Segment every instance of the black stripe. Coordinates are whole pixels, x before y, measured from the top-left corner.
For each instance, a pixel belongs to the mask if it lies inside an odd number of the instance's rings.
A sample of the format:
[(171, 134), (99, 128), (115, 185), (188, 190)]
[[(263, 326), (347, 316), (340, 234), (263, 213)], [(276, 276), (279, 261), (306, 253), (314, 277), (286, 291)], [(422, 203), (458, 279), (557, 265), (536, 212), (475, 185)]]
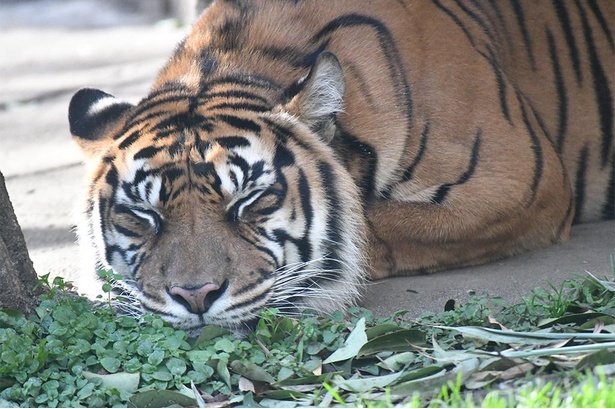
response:
[(526, 205), (528, 207), (532, 204), (536, 196), (539, 183), (542, 178), (544, 165), (544, 161), (542, 149), (539, 136), (536, 133), (530, 122), (523, 97), (517, 89), (516, 94), (521, 110), (523, 122), (531, 138), (531, 148), (534, 154), (534, 174), (531, 187), (530, 188), (530, 197)]
[(163, 147), (152, 146), (148, 146), (148, 147), (142, 149), (137, 152), (133, 157), (135, 160), (142, 159), (149, 159), (156, 155), (157, 153), (163, 149)]
[(303, 149), (312, 152), (313, 148), (300, 138), (296, 136), (292, 129), (289, 129), (277, 123), (272, 121), (268, 118), (262, 117), (261, 120), (266, 125), (270, 132), (272, 132), (280, 143), (285, 144), (291, 140)]
[(294, 68), (307, 68), (313, 66), (313, 65), (320, 54), (325, 50), (329, 43), (327, 39), (321, 43), (316, 49), (307, 52), (302, 49), (290, 46), (280, 47), (272, 46), (268, 46), (260, 48), (256, 48), (252, 51), (260, 53), (265, 56), (276, 61), (283, 61)]
[(603, 207), (602, 212), (602, 217), (605, 219), (615, 219), (615, 166), (611, 165), (611, 170), (606, 196), (606, 201)]
[(302, 169), (298, 168), (298, 193), (300, 197), (300, 201), (305, 221), (303, 236), (306, 240), (308, 245), (309, 253), (304, 261), (309, 261), (312, 257), (312, 247), (309, 241), (311, 230), (313, 225), (314, 213), (311, 200), (311, 188), (308, 179)]
[[(615, 50), (615, 46), (612, 33), (608, 25), (608, 23), (595, 0), (587, 0), (590, 9), (598, 21), (600, 26), (604, 33), (610, 45), (612, 50)], [(613, 18), (613, 14), (609, 17)]]
[(122, 226), (115, 223), (113, 223), (113, 225), (115, 229), (118, 233), (128, 237), (141, 237), (141, 235), (140, 234)]
[(607, 166), (613, 143), (613, 101), (608, 79), (600, 62), (593, 38), (591, 28), (587, 20), (585, 10), (578, 0), (574, 0), (580, 14), (582, 23), (584, 36), (588, 52), (594, 87), (600, 122), (600, 127), (602, 136), (601, 147), (601, 163), (602, 167)]
[(510, 0), (510, 2), (516, 17), (517, 23), (521, 32), (525, 49), (528, 55), (532, 71), (536, 71), (536, 65), (535, 58), (533, 52), (531, 40), (529, 33), (527, 29), (525, 18), (525, 14), (519, 0)]
[(265, 98), (261, 96), (251, 92), (242, 90), (226, 90), (228, 91), (213, 92), (204, 94), (199, 97), (203, 99), (210, 100), (216, 98), (228, 98), (247, 99), (261, 102), (265, 104), (269, 105), (269, 101)]
[(509, 124), (513, 125), (512, 119), (510, 113), (507, 97), (507, 84), (502, 71), (498, 63), (497, 63), (495, 54), (493, 50), (489, 45), (484, 45), (489, 53), (487, 56), (484, 52), (480, 51), (479, 52), (488, 62), (491, 66), (493, 71), (498, 89), (498, 93), (502, 112), (505, 118), (509, 123)]
[(552, 3), (558, 18), (568, 47), (569, 55), (578, 83), (582, 82), (582, 71), (580, 66), (579, 53), (576, 43), (574, 32), (571, 26), (569, 17), (565, 1), (559, 0), (552, 0)]
[[(509, 49), (512, 45), (513, 41), (507, 29), (506, 24), (506, 20), (505, 20), (500, 7), (500, 0), (489, 0), (489, 3), (495, 12), (499, 27), (503, 32), (509, 47)], [(476, 2), (476, 0), (471, 1)]]
[(249, 22), (246, 15), (240, 15), (239, 18), (230, 18), (223, 22), (222, 26), (216, 27), (214, 33), (213, 31), (212, 37), (218, 40), (215, 44), (215, 47), (225, 52), (238, 50), (244, 47), (246, 38), (244, 29), (246, 24)]
[(142, 168), (140, 168), (136, 170), (135, 174), (131, 183), (135, 186), (137, 186), (149, 176), (153, 174), (154, 174), (157, 169), (151, 169), (147, 170)]
[(280, 229), (275, 229), (272, 231), (273, 239), (283, 247), (285, 246), (286, 242), (290, 241), (292, 243), (298, 248), (299, 256), (302, 262), (307, 262), (311, 260), (312, 248), (311, 244), (308, 236), (303, 236), (299, 238), (295, 238), (290, 235), (286, 230)]
[(264, 89), (269, 90), (280, 90), (284, 88), (270, 78), (265, 76), (254, 74), (236, 73), (238, 74), (231, 74), (212, 79), (205, 79), (201, 86), (205, 91), (219, 85), (231, 85), (235, 86), (239, 85)]
[(207, 76), (211, 74), (216, 70), (218, 66), (218, 62), (214, 55), (215, 51), (208, 47), (206, 47), (200, 51), (198, 55), (197, 60), (199, 62), (199, 66), (203, 75)]
[(106, 183), (108, 184), (114, 189), (118, 186), (119, 180), (119, 175), (117, 169), (114, 165), (111, 165), (111, 166), (106, 175), (105, 178)]
[(482, 130), (479, 128), (476, 133), (468, 166), (462, 175), (453, 183), (445, 183), (439, 187), (432, 200), (436, 204), (442, 204), (448, 195), (451, 188), (465, 183), (472, 177), (474, 173), (479, 160), (480, 152), (480, 148), (482, 140)]
[[(282, 265), (282, 262), (276, 258), (276, 256), (272, 250), (266, 245), (263, 245), (248, 238), (243, 235), (240, 235), (241, 238), (255, 248), (265, 254), (268, 255), (272, 263), (278, 267)], [(267, 233), (262, 227), (258, 227), (253, 231), (255, 235), (262, 237), (266, 240), (270, 241), (274, 241), (274, 238), (267, 234)]]
[(357, 86), (367, 102), (372, 107), (376, 105), (376, 100), (370, 91), (368, 82), (363, 75), (357, 66), (353, 63), (345, 63), (345, 70), (349, 77), (352, 76), (356, 80), (348, 82), (353, 82)]
[(449, 9), (444, 6), (439, 0), (431, 0), (435, 5), (452, 19), (455, 24), (463, 31), (471, 45), (476, 49), (476, 43), (473, 38), (470, 32), (463, 22)]
[(207, 107), (208, 110), (225, 109), (240, 110), (244, 110), (256, 112), (260, 113), (265, 112), (272, 108), (269, 106), (264, 106), (259, 104), (255, 104), (246, 102), (221, 102)]
[(121, 150), (123, 150), (127, 148), (137, 141), (137, 140), (140, 136), (140, 132), (138, 131), (134, 131), (134, 132), (127, 136), (120, 144), (118, 148)]
[[(261, 293), (256, 296), (254, 296), (248, 300), (244, 301), (240, 303), (234, 304), (225, 309), (225, 313), (229, 313), (234, 310), (235, 310), (258, 303), (258, 302), (263, 300), (268, 297), (269, 293), (266, 291)], [(246, 313), (236, 316), (240, 319), (245, 320), (247, 314)], [(254, 308), (250, 309), (253, 310)]]
[(273, 158), (274, 167), (278, 169), (294, 165), (295, 161), (294, 154), (285, 146), (280, 144), (276, 144), (274, 159)]
[(318, 169), (321, 182), (323, 186), (328, 203), (327, 226), (327, 237), (329, 245), (329, 253), (323, 265), (323, 270), (331, 270), (325, 274), (327, 279), (334, 280), (338, 278), (342, 270), (339, 262), (338, 249), (344, 242), (342, 235), (341, 223), (343, 214), (342, 213), (340, 198), (338, 194), (337, 179), (330, 166), (324, 162), (319, 162)]
[[(155, 93), (151, 94), (143, 100), (132, 110), (129, 121), (127, 121), (127, 126), (132, 126), (136, 125), (144, 120), (144, 118), (138, 118), (151, 109), (168, 103), (172, 103), (184, 101), (188, 99), (187, 95), (177, 95), (175, 91), (165, 90), (158, 95)], [(153, 114), (154, 117), (161, 114), (163, 112), (158, 112)], [(169, 93), (172, 95), (165, 96), (163, 95)], [(146, 119), (150, 119), (148, 116)]]
[(474, 21), (480, 26), (481, 30), (485, 33), (492, 43), (496, 43), (496, 39), (491, 30), (487, 24), (478, 14), (474, 12), (463, 4), (460, 0), (454, 0), (458, 7), (465, 13)]
[[(164, 178), (172, 184), (173, 183), (182, 176), (186, 175), (184, 169), (176, 167), (171, 167), (166, 169), (162, 172)], [(134, 183), (138, 185), (137, 181), (132, 183)]]
[(105, 259), (107, 263), (107, 264), (111, 264), (111, 262), (113, 258), (113, 254), (116, 253), (124, 260), (125, 259), (125, 255), (123, 249), (116, 245), (111, 245), (107, 243), (106, 238), (105, 239)]
[(125, 195), (130, 199), (136, 202), (140, 200), (142, 199), (136, 194), (134, 187), (137, 186), (125, 181), (121, 183), (121, 188)]
[(409, 167), (405, 171), (402, 177), (402, 182), (406, 182), (412, 179), (413, 177), (416, 166), (419, 164), (423, 157), (427, 146), (427, 142), (429, 134), (430, 128), (430, 121), (425, 121), (424, 127), (422, 133), (418, 152), (417, 153)]
[[(174, 129), (179, 129), (199, 127), (200, 128), (211, 129), (210, 118), (197, 114), (189, 112), (184, 112), (182, 113), (171, 116), (155, 124), (152, 128), (154, 130), (164, 130), (169, 128)], [(160, 117), (160, 114), (156, 115)]]
[(173, 201), (174, 201), (182, 194), (187, 190), (188, 190), (188, 185), (185, 183), (182, 184), (178, 186), (174, 186), (172, 195), (170, 196), (170, 200)]
[(259, 275), (257, 279), (240, 288), (236, 289), (232, 294), (234, 297), (238, 297), (253, 290), (271, 277), (272, 272), (262, 269), (257, 269), (256, 271), (252, 271), (248, 274), (251, 275), (257, 274)]
[(249, 174), (249, 180), (251, 181), (255, 181), (264, 175), (268, 175), (272, 172), (269, 170), (265, 170), (265, 161), (263, 160), (258, 160), (251, 165), (251, 168)]
[(554, 77), (555, 87), (557, 95), (558, 113), (558, 126), (556, 134), (555, 149), (559, 156), (561, 155), (564, 145), (564, 140), (567, 130), (567, 118), (568, 103), (565, 86), (560, 63), (558, 57), (555, 42), (551, 30), (547, 28), (546, 33), (553, 73)]
[(357, 184), (361, 191), (363, 197), (363, 201), (366, 202), (371, 198), (375, 190), (375, 180), (378, 161), (378, 155), (374, 147), (366, 143), (362, 142), (355, 136), (346, 131), (339, 123), (337, 125), (338, 133), (331, 143), (335, 151), (341, 153), (341, 157), (346, 161), (346, 164), (353, 159), (362, 162), (360, 179)]
[(588, 161), (589, 150), (587, 145), (584, 145), (579, 155), (578, 161), (578, 165), (576, 174), (575, 187), (575, 214), (574, 218), (573, 223), (577, 223), (581, 219), (582, 215), (583, 208), (585, 200), (585, 194), (586, 180)]
[(138, 272), (139, 272), (141, 267), (143, 263), (146, 259), (149, 253), (145, 252), (140, 252), (142, 253), (138, 253), (134, 254), (137, 256), (133, 261), (132, 267), (131, 265), (133, 277), (135, 277), (136, 279), (137, 273)]
[(368, 16), (357, 14), (346, 14), (338, 17), (332, 20), (323, 27), (312, 39), (312, 43), (320, 43), (323, 38), (332, 36), (338, 29), (359, 26), (365, 26), (369, 27), (375, 31), (381, 49), (386, 59), (389, 78), (394, 84), (392, 89), (396, 94), (397, 103), (404, 108), (405, 118), (407, 122), (404, 152), (406, 151), (410, 138), (412, 127), (411, 123), (413, 110), (411, 89), (409, 83), (409, 76), (406, 70), (393, 36), (385, 24), (378, 20)]
[(228, 163), (236, 166), (240, 168), (243, 175), (243, 188), (245, 188), (250, 176), (251, 167), (246, 160), (242, 157), (234, 154), (228, 157)]
[(232, 115), (217, 115), (216, 117), (230, 125), (234, 127), (239, 129), (253, 132), (259, 134), (261, 130), (261, 126), (257, 123), (249, 119), (242, 118)]
[(225, 136), (223, 137), (215, 138), (213, 142), (217, 142), (221, 146), (226, 149), (233, 149), (243, 147), (250, 147), (251, 145), (250, 141), (246, 138), (242, 136)]
[[(567, 209), (565, 214), (558, 228), (556, 235), (557, 238), (561, 238), (563, 232), (569, 225), (569, 221), (571, 213), (574, 209), (574, 194), (572, 194), (568, 203)], [(566, 177), (565, 181), (567, 189), (570, 189), (568, 178)]]

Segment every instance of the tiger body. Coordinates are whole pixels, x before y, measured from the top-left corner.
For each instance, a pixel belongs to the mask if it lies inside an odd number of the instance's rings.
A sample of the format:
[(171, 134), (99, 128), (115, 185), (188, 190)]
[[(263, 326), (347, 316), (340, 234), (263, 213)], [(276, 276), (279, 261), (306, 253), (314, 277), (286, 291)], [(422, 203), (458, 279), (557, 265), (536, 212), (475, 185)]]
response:
[(354, 302), (367, 275), (373, 279), (483, 263), (567, 239), (572, 222), (613, 218), (613, 25), (615, 10), (612, 2), (407, 1), (257, 1), (218, 1), (207, 9), (160, 73), (149, 95), (133, 107), (95, 89), (75, 94), (69, 112), (70, 128), (92, 165), (85, 216), (78, 232), (85, 251), (98, 267), (110, 267), (135, 284), (144, 307), (187, 329), (210, 323), (238, 327), (256, 317), (264, 306), (274, 306), (289, 314), (308, 307), (327, 312)]

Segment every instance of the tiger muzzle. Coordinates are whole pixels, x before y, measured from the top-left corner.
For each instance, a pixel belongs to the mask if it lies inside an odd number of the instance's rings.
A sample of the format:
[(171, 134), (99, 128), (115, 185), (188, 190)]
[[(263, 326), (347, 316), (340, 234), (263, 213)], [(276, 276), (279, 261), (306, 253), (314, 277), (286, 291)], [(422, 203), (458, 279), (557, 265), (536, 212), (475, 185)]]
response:
[(208, 311), (211, 306), (226, 290), (228, 286), (228, 282), (226, 279), (221, 286), (212, 282), (207, 283), (201, 286), (192, 286), (188, 287), (174, 286), (170, 288), (169, 292), (172, 298), (187, 309), (190, 312), (196, 314), (202, 314)]

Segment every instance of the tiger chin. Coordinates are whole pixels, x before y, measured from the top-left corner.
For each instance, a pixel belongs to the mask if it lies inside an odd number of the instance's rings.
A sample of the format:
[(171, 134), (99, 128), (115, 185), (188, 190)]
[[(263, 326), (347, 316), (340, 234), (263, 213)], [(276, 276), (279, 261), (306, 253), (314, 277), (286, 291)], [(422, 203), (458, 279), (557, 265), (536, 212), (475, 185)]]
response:
[(249, 1), (217, 1), (206, 10), (160, 72), (148, 95), (134, 106), (98, 89), (85, 88), (74, 94), (69, 107), (70, 130), (88, 165), (87, 191), (77, 237), (89, 271), (112, 268), (138, 298), (144, 310), (154, 312), (178, 327), (193, 330), (211, 323), (239, 330), (253, 322), (264, 308), (273, 307), (290, 316), (309, 308), (325, 314), (356, 302), (366, 280), (481, 264), (567, 239), (572, 222), (613, 218), (613, 85), (607, 69), (613, 66), (612, 2), (505, 3), (476, 1), (469, 3), (382, 1), (378, 2), (253, 0)]

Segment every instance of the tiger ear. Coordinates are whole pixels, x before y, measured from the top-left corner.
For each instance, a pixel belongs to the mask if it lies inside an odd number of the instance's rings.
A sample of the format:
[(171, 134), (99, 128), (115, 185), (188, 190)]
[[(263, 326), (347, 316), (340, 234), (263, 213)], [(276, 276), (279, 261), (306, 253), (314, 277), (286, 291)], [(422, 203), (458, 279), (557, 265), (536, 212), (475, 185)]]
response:
[(68, 116), (70, 131), (80, 148), (87, 157), (92, 157), (97, 155), (109, 144), (111, 136), (109, 131), (122, 120), (126, 112), (133, 107), (133, 105), (119, 100), (115, 97), (100, 90), (91, 88), (82, 88), (72, 98), (69, 105)]
[(330, 142), (335, 133), (335, 116), (337, 112), (343, 111), (343, 99), (345, 88), (345, 82), (342, 68), (337, 58), (333, 53), (326, 51), (319, 55), (309, 74), (297, 84), (298, 91), (285, 107), (287, 111), (298, 116), (310, 129), (316, 133), (326, 142)]

